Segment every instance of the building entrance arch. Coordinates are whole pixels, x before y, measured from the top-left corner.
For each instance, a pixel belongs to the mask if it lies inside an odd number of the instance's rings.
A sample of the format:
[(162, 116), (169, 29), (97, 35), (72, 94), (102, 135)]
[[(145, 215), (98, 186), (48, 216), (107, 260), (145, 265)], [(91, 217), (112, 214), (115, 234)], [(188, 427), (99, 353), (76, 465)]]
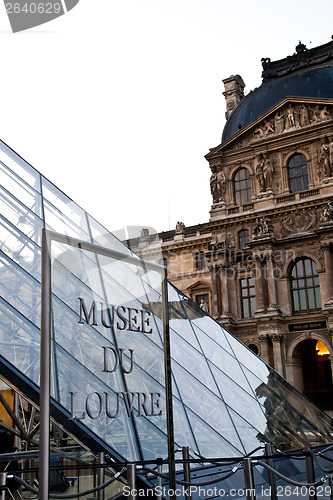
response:
[(324, 410), (333, 410), (333, 392), (332, 369), (333, 356), (332, 349), (326, 340), (312, 335), (313, 336), (301, 339), (293, 347), (291, 354), (291, 360), (292, 364), (294, 385), (318, 406)]

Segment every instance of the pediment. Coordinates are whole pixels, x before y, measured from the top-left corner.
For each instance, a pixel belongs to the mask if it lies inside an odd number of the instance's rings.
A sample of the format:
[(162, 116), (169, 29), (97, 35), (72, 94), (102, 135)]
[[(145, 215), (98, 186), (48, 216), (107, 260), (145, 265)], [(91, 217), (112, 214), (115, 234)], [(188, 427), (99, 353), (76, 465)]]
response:
[(333, 100), (329, 99), (297, 98), (285, 98), (267, 111), (226, 141), (217, 147), (212, 149), (206, 156), (207, 159), (221, 151), (246, 147), (264, 141), (293, 132), (295, 132), (327, 122), (332, 121), (333, 117)]

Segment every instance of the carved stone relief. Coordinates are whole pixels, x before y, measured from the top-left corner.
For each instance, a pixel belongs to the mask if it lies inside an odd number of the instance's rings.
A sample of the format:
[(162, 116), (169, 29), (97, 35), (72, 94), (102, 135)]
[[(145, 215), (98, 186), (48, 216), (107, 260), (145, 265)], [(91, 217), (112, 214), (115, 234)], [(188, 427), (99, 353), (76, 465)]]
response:
[(277, 110), (273, 118), (266, 119), (263, 124), (258, 125), (254, 130), (253, 134), (253, 138), (255, 141), (274, 135), (281, 134), (285, 132), (332, 119), (332, 111), (326, 106), (318, 106), (320, 105), (313, 106), (306, 104), (298, 105), (294, 105), (290, 103), (284, 111)]
[(281, 220), (281, 236), (283, 237), (294, 234), (305, 233), (312, 229), (318, 225), (319, 217), (318, 213), (315, 211), (310, 211), (306, 209), (301, 210), (296, 210)]

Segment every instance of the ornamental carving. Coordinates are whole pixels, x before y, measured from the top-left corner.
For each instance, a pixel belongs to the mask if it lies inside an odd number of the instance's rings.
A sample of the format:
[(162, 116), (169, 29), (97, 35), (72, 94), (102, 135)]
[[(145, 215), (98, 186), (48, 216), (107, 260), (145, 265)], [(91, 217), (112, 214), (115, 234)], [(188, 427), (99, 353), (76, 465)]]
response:
[(276, 111), (274, 117), (270, 119), (266, 119), (263, 124), (258, 125), (254, 130), (253, 135), (253, 140), (258, 140), (266, 138), (273, 135), (278, 135), (293, 130), (321, 122), (332, 120), (332, 111), (326, 106), (321, 106), (317, 105), (313, 106), (307, 104), (297, 105), (293, 105), (290, 103), (286, 109), (282, 111), (280, 110)]
[(210, 180), (210, 187), (213, 200), (213, 203), (217, 203), (225, 201), (224, 200), (224, 195), (226, 188), (226, 178), (224, 173), (222, 169), (217, 167), (212, 167), (212, 172)]
[(281, 233), (282, 237), (293, 234), (305, 233), (317, 226), (318, 222), (318, 214), (315, 212), (307, 210), (297, 210), (291, 213), (286, 217), (281, 220)]
[(323, 217), (322, 222), (327, 223), (333, 223), (333, 204), (330, 200), (324, 207), (323, 210)]
[(319, 171), (318, 173), (320, 178), (328, 178), (332, 177), (333, 173), (333, 137), (328, 138), (327, 136), (321, 140), (321, 143), (318, 157)]
[(176, 225), (175, 232), (175, 234), (184, 234), (185, 232), (185, 227), (186, 227), (184, 223), (179, 221), (178, 221)]
[(271, 238), (274, 236), (273, 231), (273, 226), (269, 217), (263, 217), (265, 216), (258, 218), (256, 221), (256, 225), (253, 230), (252, 236), (252, 240), (257, 240), (265, 238)]
[(255, 167), (255, 173), (260, 189), (259, 193), (267, 192), (268, 191), (272, 192), (274, 169), (273, 164), (268, 156), (260, 153)]

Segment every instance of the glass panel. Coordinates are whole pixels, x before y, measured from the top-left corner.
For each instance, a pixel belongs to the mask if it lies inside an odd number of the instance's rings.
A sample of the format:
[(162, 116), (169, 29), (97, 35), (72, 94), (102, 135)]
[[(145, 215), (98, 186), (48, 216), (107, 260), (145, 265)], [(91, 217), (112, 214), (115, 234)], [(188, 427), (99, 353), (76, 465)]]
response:
[(29, 209), (41, 217), (41, 195), (19, 178), (13, 173), (7, 169), (5, 165), (0, 162), (1, 183), (8, 193), (12, 195)]
[(86, 216), (84, 211), (70, 200), (70, 199), (48, 181), (44, 177), (42, 180), (43, 195), (44, 199), (48, 201), (69, 220), (78, 227), (82, 229), (87, 236), (88, 234), (88, 228)]
[(11, 225), (5, 221), (0, 217), (0, 250), (4, 253), (16, 263), (18, 264), (38, 280), (40, 280), (40, 248), (38, 247), (23, 234), (18, 231)]
[(31, 187), (40, 192), (40, 174), (34, 169), (18, 155), (1, 141), (0, 142), (0, 161), (8, 167), (18, 176), (31, 186)]
[(12, 197), (0, 186), (0, 212), (3, 217), (40, 246), (41, 232), (43, 225), (43, 221), (31, 211), (27, 211), (26, 207)]
[(308, 299), (309, 309), (315, 309), (316, 307), (315, 302), (314, 289), (308, 289), (307, 291)]
[(300, 308), (300, 310), (305, 310), (307, 309), (306, 292), (305, 290), (299, 290)]

